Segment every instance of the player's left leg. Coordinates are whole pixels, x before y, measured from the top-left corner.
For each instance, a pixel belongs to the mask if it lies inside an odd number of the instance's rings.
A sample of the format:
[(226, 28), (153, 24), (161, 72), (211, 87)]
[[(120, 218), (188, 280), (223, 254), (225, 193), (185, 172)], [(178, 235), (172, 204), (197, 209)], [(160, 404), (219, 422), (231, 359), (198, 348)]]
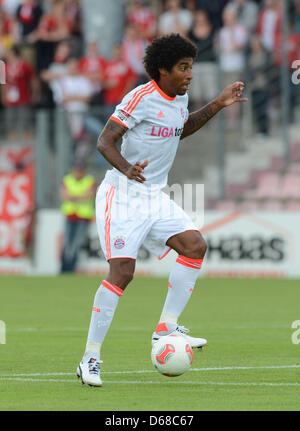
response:
[[(168, 287), (168, 292), (158, 325), (152, 339), (152, 344), (162, 336), (174, 332), (179, 332), (186, 333), (185, 328), (178, 326), (178, 319), (186, 306), (190, 298), (194, 288), (195, 283), (199, 275), (203, 260), (207, 247), (206, 243), (199, 231), (193, 230), (189, 230), (170, 237), (166, 244), (177, 252), (178, 256), (169, 278)], [(201, 347), (208, 343), (205, 339), (192, 337), (185, 335), (192, 347)]]
[(207, 248), (206, 242), (198, 230), (188, 230), (173, 236), (168, 239), (166, 245), (173, 249), (179, 254), (191, 259), (202, 259), (203, 261)]

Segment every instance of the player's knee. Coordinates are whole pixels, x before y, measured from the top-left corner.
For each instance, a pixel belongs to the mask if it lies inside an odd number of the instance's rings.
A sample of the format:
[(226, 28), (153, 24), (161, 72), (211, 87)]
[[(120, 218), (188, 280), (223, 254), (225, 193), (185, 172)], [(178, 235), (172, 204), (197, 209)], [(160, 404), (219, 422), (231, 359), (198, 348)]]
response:
[(191, 242), (187, 248), (185, 253), (183, 254), (187, 257), (195, 259), (203, 259), (207, 250), (207, 244), (205, 240), (201, 237), (202, 238), (198, 238)]
[(196, 257), (196, 259), (203, 259), (205, 255), (207, 249), (207, 245), (206, 241), (202, 238), (200, 238), (194, 245), (194, 247), (193, 252)]
[(123, 267), (125, 268), (120, 268), (119, 271), (115, 272), (113, 278), (115, 281), (114, 285), (115, 284), (120, 288), (124, 291), (127, 286), (132, 280), (134, 275), (134, 271), (130, 270), (132, 269), (130, 268)]
[(134, 274), (131, 270), (128, 270), (124, 269), (121, 274), (121, 282), (124, 287), (124, 288), (132, 281)]
[(201, 255), (202, 257), (200, 258), (204, 258), (205, 255), (208, 247), (207, 243), (202, 237), (201, 244)]
[(127, 286), (132, 280), (134, 275), (135, 265), (135, 260), (116, 259), (109, 262), (110, 264), (110, 269), (108, 277), (110, 282), (116, 285), (123, 290), (127, 287)]

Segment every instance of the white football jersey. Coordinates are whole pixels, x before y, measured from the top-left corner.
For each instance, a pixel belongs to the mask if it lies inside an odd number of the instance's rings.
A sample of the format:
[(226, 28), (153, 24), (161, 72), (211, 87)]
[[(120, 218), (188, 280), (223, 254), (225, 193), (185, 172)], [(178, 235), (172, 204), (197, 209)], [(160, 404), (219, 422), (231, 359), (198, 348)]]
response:
[[(154, 80), (151, 81), (136, 88), (127, 94), (116, 108), (110, 119), (124, 126), (129, 130), (122, 137), (121, 154), (131, 165), (148, 159), (148, 165), (145, 169), (143, 174), (146, 179), (144, 186), (158, 185), (160, 189), (167, 184), (168, 174), (172, 166), (177, 150), (181, 135), (183, 131), (184, 125), (188, 118), (188, 95), (170, 97), (163, 92)], [(116, 185), (123, 174), (115, 168), (107, 172), (105, 182)], [(129, 182), (139, 183), (132, 180), (128, 180)]]

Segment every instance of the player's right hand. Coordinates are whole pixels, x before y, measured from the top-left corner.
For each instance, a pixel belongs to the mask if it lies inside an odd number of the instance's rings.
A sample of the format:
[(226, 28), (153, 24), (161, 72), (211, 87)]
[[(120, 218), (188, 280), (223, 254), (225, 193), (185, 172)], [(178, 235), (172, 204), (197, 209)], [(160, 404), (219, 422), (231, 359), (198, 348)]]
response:
[(131, 179), (141, 183), (143, 183), (147, 180), (146, 179), (142, 174), (144, 173), (144, 169), (148, 164), (148, 160), (146, 160), (142, 163), (143, 162), (137, 162), (133, 165), (132, 165), (126, 170), (125, 174), (129, 180), (130, 179)]

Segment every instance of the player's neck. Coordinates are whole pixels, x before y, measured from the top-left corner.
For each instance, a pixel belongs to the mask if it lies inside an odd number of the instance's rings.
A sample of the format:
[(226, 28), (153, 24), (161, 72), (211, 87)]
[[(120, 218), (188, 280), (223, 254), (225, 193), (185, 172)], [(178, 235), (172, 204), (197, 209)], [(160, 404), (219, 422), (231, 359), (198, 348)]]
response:
[(177, 95), (176, 90), (171, 86), (169, 82), (167, 82), (163, 79), (161, 78), (157, 83), (158, 86), (165, 95), (171, 98), (175, 98)]

